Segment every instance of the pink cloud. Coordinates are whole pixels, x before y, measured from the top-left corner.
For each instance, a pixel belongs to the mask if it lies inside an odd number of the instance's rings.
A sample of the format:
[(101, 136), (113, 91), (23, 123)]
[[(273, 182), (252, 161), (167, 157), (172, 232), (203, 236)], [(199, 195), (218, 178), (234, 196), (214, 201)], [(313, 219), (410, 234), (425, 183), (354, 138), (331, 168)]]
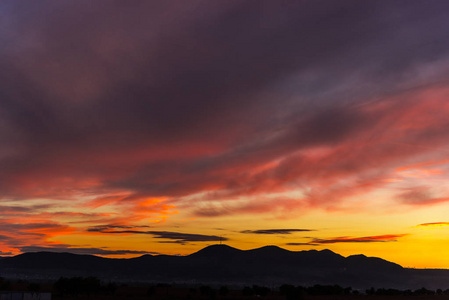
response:
[(429, 205), (433, 205), (449, 201), (449, 197), (438, 197), (434, 195), (429, 187), (418, 186), (409, 188), (408, 188), (397, 196), (397, 198), (401, 203), (414, 206)]

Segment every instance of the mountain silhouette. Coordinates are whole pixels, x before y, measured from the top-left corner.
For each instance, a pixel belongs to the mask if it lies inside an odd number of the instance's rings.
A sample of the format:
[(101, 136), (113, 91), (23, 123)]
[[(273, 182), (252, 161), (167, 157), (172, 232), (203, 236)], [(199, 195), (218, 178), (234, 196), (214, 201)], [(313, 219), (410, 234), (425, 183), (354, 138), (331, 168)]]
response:
[(267, 246), (250, 250), (241, 250), (225, 245), (212, 245), (186, 256), (148, 255), (127, 259), (113, 259), (87, 255), (47, 252), (24, 253), (13, 257), (3, 257), (0, 261), (0, 276), (8, 278), (49, 279), (53, 280), (63, 276), (96, 276), (104, 280), (195, 283), (245, 285), (250, 284), (272, 285), (289, 284), (308, 286), (316, 284), (336, 284), (358, 288), (381, 287), (390, 288), (418, 288), (424, 286), (430, 288), (448, 288), (444, 284), (449, 281), (449, 270), (426, 270), (406, 269), (397, 264), (375, 257), (367, 257), (363, 255), (342, 256), (329, 250), (290, 251), (276, 246)]
[(217, 245), (212, 245), (204, 248), (200, 250), (199, 251), (189, 255), (189, 257), (200, 258), (204, 258), (223, 257), (221, 258), (231, 257), (240, 254), (245, 251), (237, 249), (227, 245), (219, 244), (215, 244)]

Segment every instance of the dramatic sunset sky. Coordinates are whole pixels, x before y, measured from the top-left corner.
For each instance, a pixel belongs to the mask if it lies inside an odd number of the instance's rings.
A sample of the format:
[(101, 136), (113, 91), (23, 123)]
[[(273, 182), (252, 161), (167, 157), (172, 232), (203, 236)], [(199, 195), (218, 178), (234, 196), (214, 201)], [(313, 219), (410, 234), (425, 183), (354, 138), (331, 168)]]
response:
[(449, 268), (449, 0), (353, 1), (349, 0), (245, 1), (177, 0), (173, 1), (5, 0), (0, 2), (0, 257), (41, 250), (101, 255), (107, 257), (131, 257), (146, 254), (188, 254), (219, 241), (240, 249), (251, 249), (272, 244), (292, 251), (329, 249), (345, 256), (358, 253), (381, 257), (408, 267)]

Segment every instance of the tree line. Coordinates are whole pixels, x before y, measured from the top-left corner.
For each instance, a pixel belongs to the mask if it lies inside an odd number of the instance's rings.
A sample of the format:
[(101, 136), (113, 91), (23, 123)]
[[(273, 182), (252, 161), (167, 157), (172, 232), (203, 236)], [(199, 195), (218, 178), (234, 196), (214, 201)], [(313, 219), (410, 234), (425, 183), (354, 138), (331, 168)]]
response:
[[(237, 295), (243, 298), (260, 297), (266, 297), (272, 295), (279, 295), (284, 296), (286, 300), (300, 300), (308, 295), (312, 296), (319, 295), (367, 295), (390, 296), (428, 296), (449, 295), (449, 289), (443, 290), (442, 289), (432, 290), (423, 287), (415, 290), (403, 290), (388, 288), (370, 288), (363, 291), (337, 285), (323, 285), (317, 284), (308, 287), (285, 284), (275, 288), (269, 288), (265, 286), (254, 285), (250, 286), (245, 286), (239, 290), (234, 288), (232, 290), (227, 286), (214, 287), (206, 285), (202, 285), (197, 287), (190, 287), (187, 292), (191, 299), (197, 298), (206, 299), (224, 298)], [(120, 286), (116, 283), (112, 282), (105, 283), (96, 277), (91, 276), (89, 277), (60, 277), (57, 281), (53, 283), (53, 293), (62, 297), (66, 296), (93, 295), (114, 295), (116, 290)], [(150, 298), (156, 295), (158, 289), (162, 288), (175, 291), (177, 287), (164, 283), (147, 286), (146, 295)], [(26, 286), (26, 291), (36, 293), (40, 291), (40, 286), (38, 283), (18, 281)], [(0, 291), (4, 291), (14, 289), (11, 281), (0, 277)]]

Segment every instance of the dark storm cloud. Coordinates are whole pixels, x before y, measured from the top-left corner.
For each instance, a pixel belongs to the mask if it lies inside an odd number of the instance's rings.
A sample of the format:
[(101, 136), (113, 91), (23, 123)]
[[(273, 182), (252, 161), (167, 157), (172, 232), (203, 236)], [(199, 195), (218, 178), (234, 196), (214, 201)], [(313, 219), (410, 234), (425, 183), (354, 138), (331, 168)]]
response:
[[(417, 67), (427, 63), (433, 67), (448, 57), (447, 20), (445, 13), (449, 8), (448, 1), (433, 1), (429, 4), (418, 1), (371, 2), (351, 1), (306, 1), (287, 3), (260, 1), (229, 1), (225, 2), (193, 1), (139, 2), (132, 5), (116, 1), (105, 3), (87, 1), (43, 2), (39, 3), (6, 1), (0, 4), (3, 11), (1, 38), (7, 46), (0, 51), (0, 98), (0, 191), (4, 198), (21, 199), (28, 197), (69, 198), (75, 194), (89, 194), (120, 189), (153, 196), (182, 196), (207, 190), (212, 186), (245, 194), (258, 179), (242, 171), (230, 172), (232, 168), (240, 170), (251, 168), (311, 146), (334, 145), (347, 141), (376, 124), (377, 114), (366, 112), (354, 105), (377, 96), (407, 88), (416, 80)], [(286, 94), (295, 96), (292, 101)]]
[(290, 234), (296, 232), (306, 232), (313, 231), (315, 230), (307, 229), (262, 229), (260, 230), (247, 230), (241, 231), (241, 233), (250, 234)]
[(119, 255), (140, 254), (160, 254), (156, 252), (141, 251), (129, 250), (111, 250), (100, 248), (83, 248), (67, 246), (41, 247), (43, 246), (25, 246), (19, 248), (21, 252), (57, 252), (61, 253), (62, 252), (66, 252), (76, 254), (102, 255), (106, 256), (111, 255)]

